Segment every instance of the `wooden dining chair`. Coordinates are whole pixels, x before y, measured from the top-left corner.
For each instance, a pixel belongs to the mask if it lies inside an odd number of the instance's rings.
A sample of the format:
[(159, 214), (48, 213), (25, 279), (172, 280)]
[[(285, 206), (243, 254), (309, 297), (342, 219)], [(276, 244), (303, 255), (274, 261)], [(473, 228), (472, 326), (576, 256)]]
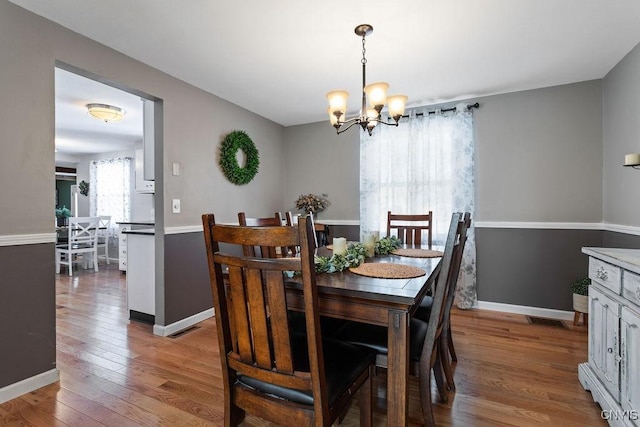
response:
[[(419, 378), (420, 399), (423, 412), (424, 421), (427, 426), (435, 426), (432, 408), (431, 384), (431, 372), (433, 371), (440, 399), (446, 402), (448, 398), (441, 360), (440, 339), (444, 326), (444, 307), (455, 253), (459, 245), (459, 232), (462, 213), (453, 213), (435, 286), (432, 308), (428, 322), (412, 317), (409, 326), (409, 373)], [(386, 327), (372, 325), (355, 322), (351, 322), (336, 335), (336, 339), (372, 348), (378, 352), (376, 363), (377, 367), (386, 368), (388, 351), (387, 332)]]
[[(257, 227), (217, 225), (213, 214), (205, 214), (202, 218), (212, 293), (216, 316), (216, 324), (224, 387), (225, 426), (237, 426), (247, 413), (281, 425), (329, 426), (351, 401), (354, 394), (360, 389), (360, 425), (370, 426), (372, 422), (372, 378), (376, 353), (368, 348), (322, 338), (318, 310), (318, 297), (314, 260), (313, 225), (307, 218), (301, 218), (298, 227), (279, 226)], [(294, 271), (301, 275), (306, 324), (305, 333), (292, 333), (288, 320), (286, 298), (286, 273)], [(259, 258), (220, 252), (220, 244), (281, 247), (301, 246), (301, 257)], [(228, 267), (228, 279), (223, 276), (223, 267)], [(225, 286), (229, 286), (230, 298), (225, 297)]]
[[(240, 226), (258, 226), (262, 227), (271, 226), (283, 226), (283, 217), (280, 212), (276, 212), (273, 217), (247, 217), (245, 212), (238, 212), (238, 222)], [(244, 245), (243, 250), (246, 256), (255, 256), (257, 253), (264, 257), (275, 257), (282, 253), (281, 250), (274, 247), (260, 246), (262, 245), (256, 246)]]
[[(459, 240), (455, 251), (450, 270), (448, 287), (444, 305), (444, 326), (441, 338), (440, 348), (441, 354), (441, 360), (446, 380), (446, 385), (449, 390), (455, 391), (455, 385), (449, 355), (453, 361), (457, 361), (451, 330), (450, 315), (452, 306), (455, 299), (456, 290), (465, 246), (467, 238), (467, 232), (471, 224), (471, 217), (469, 212), (465, 212), (463, 219), (459, 224), (458, 236)], [(427, 322), (429, 321), (433, 303), (433, 296), (425, 296), (414, 314), (414, 317)]]
[(64, 264), (68, 266), (68, 272), (69, 276), (73, 276), (73, 264), (77, 262), (76, 257), (82, 255), (82, 262), (86, 268), (88, 261), (93, 263), (95, 272), (98, 272), (97, 232), (99, 221), (99, 217), (70, 217), (67, 232), (67, 242), (56, 245), (55, 252), (55, 261), (56, 273), (60, 273), (61, 265)]
[(109, 228), (111, 221), (111, 216), (99, 216), (99, 223), (97, 232), (98, 243), (97, 241), (98, 249), (98, 257), (100, 257), (101, 249), (107, 264), (110, 264), (109, 254), (110, 232)]
[(387, 227), (387, 232), (386, 236), (390, 237), (394, 231), (399, 239), (406, 245), (420, 245), (422, 242), (422, 237), (423, 233), (427, 232), (427, 243), (431, 248), (432, 242), (432, 220), (433, 216), (431, 211), (427, 214), (393, 214), (388, 210)]

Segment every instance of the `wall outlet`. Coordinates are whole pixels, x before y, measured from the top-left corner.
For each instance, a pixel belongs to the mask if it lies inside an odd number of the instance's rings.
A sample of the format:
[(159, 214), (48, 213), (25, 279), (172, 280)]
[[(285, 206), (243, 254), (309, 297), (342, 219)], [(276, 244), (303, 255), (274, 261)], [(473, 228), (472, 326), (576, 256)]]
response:
[(176, 214), (181, 212), (181, 210), (180, 199), (173, 199), (172, 202), (172, 213)]

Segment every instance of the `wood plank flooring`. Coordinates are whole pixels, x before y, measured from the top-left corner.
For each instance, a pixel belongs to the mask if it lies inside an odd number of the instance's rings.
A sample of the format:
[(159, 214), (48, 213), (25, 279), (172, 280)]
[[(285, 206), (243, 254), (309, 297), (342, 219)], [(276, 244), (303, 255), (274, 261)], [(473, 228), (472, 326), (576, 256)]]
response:
[[(57, 307), (57, 365), (62, 375), (59, 382), (0, 405), (0, 425), (41, 426), (215, 426), (223, 424), (221, 374), (214, 319), (202, 322), (194, 329), (175, 338), (153, 336), (151, 326), (128, 321), (126, 309), (126, 276), (121, 274), (113, 263), (108, 267), (101, 262), (100, 272), (82, 271), (70, 278), (64, 273), (56, 277)], [(587, 359), (587, 332), (585, 327), (567, 324), (568, 329), (530, 324), (524, 316), (476, 310), (454, 310), (452, 324), (458, 359), (455, 369), (456, 393), (450, 393), (448, 403), (435, 402), (434, 409), (437, 424), (446, 426), (607, 426), (600, 416), (600, 408), (580, 385), (577, 378), (577, 364)], [(422, 424), (417, 380), (410, 380), (410, 418), (413, 426)], [(378, 398), (375, 425), (386, 425), (384, 373), (377, 377)], [(343, 424), (352, 427), (358, 424), (358, 407), (352, 406)], [(243, 423), (247, 426), (266, 426), (271, 424), (250, 416)]]

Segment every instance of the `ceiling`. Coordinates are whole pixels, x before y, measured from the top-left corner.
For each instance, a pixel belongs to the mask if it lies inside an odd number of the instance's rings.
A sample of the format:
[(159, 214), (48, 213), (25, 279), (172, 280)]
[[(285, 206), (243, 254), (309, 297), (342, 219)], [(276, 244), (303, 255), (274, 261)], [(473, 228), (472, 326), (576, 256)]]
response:
[[(285, 126), (321, 121), (327, 118), (325, 93), (334, 89), (347, 89), (351, 94), (349, 111), (357, 111), (361, 86), (361, 40), (352, 32), (359, 23), (373, 24), (374, 32), (367, 39), (367, 82), (388, 81), (391, 93), (403, 93), (409, 96), (409, 106), (427, 105), (456, 100), (602, 78), (640, 41), (640, 0), (467, 0), (447, 1), (423, 0), (350, 2), (333, 0), (318, 2), (279, 0), (212, 1), (208, 0), (114, 0), (107, 2), (88, 2), (84, 0), (9, 0), (14, 3), (158, 69)], [(76, 107), (87, 98), (77, 92)], [(93, 95), (90, 102), (102, 102)], [(56, 88), (61, 97), (65, 89)]]
[[(131, 149), (142, 142), (143, 134), (143, 120), (142, 101), (139, 97), (98, 82), (61, 69), (55, 68), (55, 114), (56, 132), (55, 136), (56, 158), (60, 159), (65, 155), (78, 155), (125, 150)], [(123, 121), (106, 123), (89, 115), (86, 105), (92, 103), (106, 104), (119, 107), (125, 110), (125, 115)]]

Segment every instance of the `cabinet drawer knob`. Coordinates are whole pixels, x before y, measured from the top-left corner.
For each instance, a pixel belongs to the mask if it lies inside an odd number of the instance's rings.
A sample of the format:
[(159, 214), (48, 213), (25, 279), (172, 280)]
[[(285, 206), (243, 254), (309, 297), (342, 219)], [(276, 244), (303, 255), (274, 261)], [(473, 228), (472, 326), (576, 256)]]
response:
[(599, 267), (596, 271), (596, 277), (602, 280), (606, 280), (608, 277), (608, 273), (605, 269), (604, 267)]
[(609, 353), (613, 353), (613, 348), (609, 347), (608, 349), (607, 347), (607, 352)]

